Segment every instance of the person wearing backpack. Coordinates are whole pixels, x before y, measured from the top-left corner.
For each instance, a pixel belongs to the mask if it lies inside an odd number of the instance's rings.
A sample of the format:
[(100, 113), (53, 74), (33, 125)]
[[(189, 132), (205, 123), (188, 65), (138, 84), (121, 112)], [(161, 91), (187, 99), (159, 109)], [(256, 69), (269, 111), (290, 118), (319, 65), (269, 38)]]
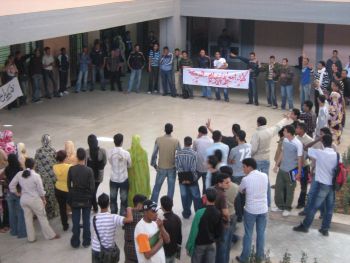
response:
[(324, 149), (320, 149), (308, 148), (308, 156), (316, 161), (315, 179), (312, 187), (315, 187), (315, 191), (313, 191), (311, 196), (309, 196), (310, 205), (310, 209), (307, 210), (305, 218), (301, 224), (293, 228), (294, 231), (307, 233), (314, 219), (316, 213), (321, 206), (325, 203), (325, 210), (321, 227), (318, 231), (324, 236), (329, 236), (328, 230), (329, 230), (334, 209), (335, 199), (334, 177), (336, 177), (336, 171), (338, 171), (339, 161), (339, 154), (332, 149), (332, 136), (327, 134), (322, 137), (322, 142), (324, 146)]

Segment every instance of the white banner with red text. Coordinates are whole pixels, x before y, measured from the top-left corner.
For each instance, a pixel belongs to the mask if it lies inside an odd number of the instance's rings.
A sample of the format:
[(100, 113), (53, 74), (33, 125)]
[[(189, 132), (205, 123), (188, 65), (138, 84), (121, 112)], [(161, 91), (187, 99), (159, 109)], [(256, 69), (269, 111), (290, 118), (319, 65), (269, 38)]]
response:
[(0, 87), (0, 109), (4, 108), (6, 106), (15, 100), (19, 97), (23, 96), (22, 90), (21, 90), (19, 82), (17, 78), (15, 78), (13, 79), (4, 85)]
[(214, 69), (192, 68), (183, 68), (183, 83), (189, 85), (194, 85), (215, 87), (228, 88), (244, 89), (248, 89), (249, 85), (249, 70), (232, 70)]

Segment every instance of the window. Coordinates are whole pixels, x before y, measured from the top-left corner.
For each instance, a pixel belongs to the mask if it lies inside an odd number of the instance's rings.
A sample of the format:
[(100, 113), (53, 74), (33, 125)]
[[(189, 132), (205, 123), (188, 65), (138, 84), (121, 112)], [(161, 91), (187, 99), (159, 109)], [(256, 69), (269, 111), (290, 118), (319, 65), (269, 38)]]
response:
[(0, 67), (1, 69), (4, 65), (7, 59), (11, 52), (10, 46), (6, 46), (4, 47), (0, 47)]

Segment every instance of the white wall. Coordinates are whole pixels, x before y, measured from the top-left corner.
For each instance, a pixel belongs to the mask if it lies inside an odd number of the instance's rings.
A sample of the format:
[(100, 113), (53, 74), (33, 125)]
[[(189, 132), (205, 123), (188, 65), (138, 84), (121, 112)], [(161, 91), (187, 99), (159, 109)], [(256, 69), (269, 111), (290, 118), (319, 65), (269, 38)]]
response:
[(168, 17), (172, 16), (174, 12), (173, 7), (173, 0), (135, 0), (131, 1), (117, 2), (92, 6), (70, 8), (41, 12), (36, 12), (21, 14), (17, 14), (6, 16), (0, 16), (0, 37), (0, 46), (15, 44), (68, 35), (98, 30), (129, 24)]
[(185, 16), (211, 17), (222, 18), (245, 19), (251, 20), (272, 21), (300, 22), (333, 24), (339, 24), (350, 25), (349, 13), (350, 5), (348, 1), (343, 1), (299, 0), (222, 0), (218, 1), (208, 0), (181, 0), (181, 14)]

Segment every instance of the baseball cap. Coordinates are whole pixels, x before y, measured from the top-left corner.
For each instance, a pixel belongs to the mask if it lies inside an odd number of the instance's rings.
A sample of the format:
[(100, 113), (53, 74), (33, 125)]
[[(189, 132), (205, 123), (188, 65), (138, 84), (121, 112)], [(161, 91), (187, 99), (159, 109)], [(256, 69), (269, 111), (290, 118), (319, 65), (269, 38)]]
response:
[(147, 211), (152, 210), (153, 212), (157, 212), (158, 211), (157, 204), (154, 202), (150, 200), (146, 200), (143, 204), (143, 211)]

